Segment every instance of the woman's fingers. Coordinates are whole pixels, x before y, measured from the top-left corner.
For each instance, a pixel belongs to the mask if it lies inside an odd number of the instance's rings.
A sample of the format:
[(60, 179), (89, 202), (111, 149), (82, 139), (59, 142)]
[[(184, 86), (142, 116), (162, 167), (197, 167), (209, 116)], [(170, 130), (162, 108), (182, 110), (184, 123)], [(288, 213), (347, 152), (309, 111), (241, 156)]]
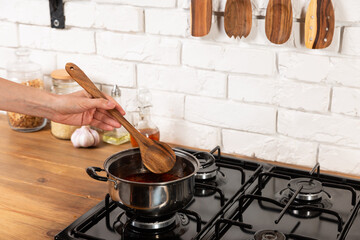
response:
[(98, 110), (94, 112), (93, 118), (97, 120), (113, 127), (117, 128), (121, 127), (121, 124), (116, 120), (108, 113), (105, 111)]
[(105, 123), (94, 118), (90, 124), (90, 125), (94, 127), (99, 128), (105, 131), (110, 131), (114, 129), (114, 127)]
[[(109, 109), (116, 109), (123, 115), (125, 115), (125, 112), (121, 106), (110, 96), (104, 93), (103, 93), (107, 99), (97, 98), (90, 101), (86, 100), (86, 103), (82, 103), (84, 104), (86, 108), (90, 108)], [(84, 90), (82, 90), (72, 93), (71, 94), (71, 95), (79, 97), (84, 96), (82, 97), (92, 98), (91, 95)]]
[(114, 102), (115, 104), (115, 109), (116, 109), (123, 115), (125, 115), (125, 112), (121, 106), (110, 96), (106, 94), (104, 94), (107, 98), (108, 100)]

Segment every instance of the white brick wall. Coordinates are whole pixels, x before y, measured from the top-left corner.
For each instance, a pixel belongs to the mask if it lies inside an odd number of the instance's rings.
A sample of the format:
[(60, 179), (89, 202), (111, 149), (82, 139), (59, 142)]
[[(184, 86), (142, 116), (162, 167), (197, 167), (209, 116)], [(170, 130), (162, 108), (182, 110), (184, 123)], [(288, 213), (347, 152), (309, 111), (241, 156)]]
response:
[(98, 5), (96, 8), (95, 27), (102, 28), (119, 31), (130, 32), (144, 32), (144, 18), (143, 9), (134, 7), (123, 6), (109, 5)]
[(360, 148), (360, 119), (356, 119), (352, 118), (334, 115), (325, 115), (302, 112), (298, 111), (280, 110), (278, 116), (278, 132), (287, 136), (306, 140), (322, 142), (334, 144), (342, 146), (346, 146)]
[(328, 110), (330, 101), (330, 87), (321, 85), (311, 84), (299, 82), (284, 80), (278, 81), (276, 100), (280, 106), (293, 109), (310, 111), (325, 112)]
[(341, 52), (345, 54), (352, 55), (360, 55), (360, 45), (359, 41), (360, 37), (360, 27), (345, 27), (343, 35), (343, 43)]
[[(165, 35), (178, 36), (182, 36), (189, 35), (190, 30), (189, 29), (189, 17), (188, 19), (189, 14), (185, 12), (177, 10), (166, 11), (158, 9), (149, 9), (145, 11), (145, 24), (147, 33)], [(163, 20), (166, 19), (166, 21)]]
[(185, 96), (184, 94), (174, 93), (162, 91), (157, 91), (153, 90), (152, 92), (151, 90), (152, 96), (152, 101), (153, 109), (150, 111), (153, 111), (156, 115), (175, 119), (184, 117), (184, 108)]
[(317, 144), (312, 142), (295, 140), (290, 138), (271, 136), (259, 134), (229, 130), (222, 130), (224, 149), (227, 152), (253, 157), (299, 165), (313, 167), (316, 163)]
[(332, 84), (338, 84), (351, 87), (360, 87), (360, 58), (356, 58), (352, 57), (348, 58), (335, 57), (331, 57), (330, 60), (330, 70), (327, 76), (327, 81)]
[(322, 82), (326, 77), (329, 71), (330, 66), (330, 62), (329, 57), (325, 56), (320, 56), (312, 54), (301, 54), (290, 52), (281, 52), (278, 57), (279, 65), (279, 71), (281, 75), (287, 78), (311, 82)]
[(170, 8), (175, 7), (176, 5), (176, 0), (160, 0), (162, 1), (156, 0), (93, 0), (93, 1), (101, 3), (110, 3), (128, 5), (140, 6), (149, 7)]
[(111, 32), (105, 32), (97, 32), (96, 36), (97, 46), (97, 50), (99, 54), (108, 57), (126, 60), (140, 61), (144, 62), (174, 65), (178, 65), (180, 62), (180, 45), (179, 41), (173, 39), (156, 37), (134, 35), (113, 33)]
[(0, 44), (1, 46), (12, 47), (16, 47), (18, 44), (18, 40), (17, 25), (13, 23), (7, 22), (0, 22)]
[(0, 19), (4, 19), (13, 22), (50, 26), (50, 17), (49, 2), (42, 0), (10, 0), (12, 1), (4, 0), (0, 0)]
[(198, 124), (192, 123), (187, 121), (167, 118), (157, 118), (153, 117), (154, 121), (160, 129), (160, 138), (164, 141), (171, 142), (175, 142), (181, 145), (186, 146), (192, 146), (196, 148), (206, 149), (210, 150), (216, 146), (221, 144), (220, 129), (214, 127)]
[(324, 170), (328, 170), (340, 172), (344, 172), (355, 175), (359, 175), (360, 169), (359, 161), (360, 157), (360, 151), (358, 150), (338, 147), (326, 145), (321, 145), (319, 149), (319, 162), (321, 166)]
[(57, 57), (55, 53), (53, 52), (46, 51), (40, 50), (33, 50), (31, 53), (30, 60), (39, 64), (42, 66), (42, 72), (45, 74), (50, 75), (53, 70), (56, 69), (57, 65), (56, 57)]
[(276, 86), (277, 84), (275, 80), (270, 78), (263, 78), (248, 76), (229, 75), (229, 84), (228, 82), (229, 89), (228, 97), (231, 99), (247, 102), (251, 102), (266, 103), (270, 104), (274, 103), (274, 99), (276, 92)]
[(96, 5), (95, 3), (91, 3), (79, 1), (69, 1), (64, 3), (64, 10), (66, 14), (66, 25), (70, 26), (83, 27), (90, 27), (94, 26), (95, 22), (96, 14)]
[(31, 59), (41, 64), (46, 77), (56, 68), (63, 68), (66, 62), (73, 62), (81, 66), (92, 80), (106, 85), (103, 89), (109, 94), (113, 84), (121, 86), (124, 109), (130, 110), (135, 101), (138, 88), (149, 88), (153, 95), (153, 118), (160, 129), (162, 140), (187, 146), (208, 149), (220, 144), (224, 152), (241, 154), (276, 161), (312, 167), (318, 161), (324, 169), (360, 175), (359, 162), (360, 146), (360, 0), (332, 0), (335, 10), (336, 26), (332, 44), (327, 49), (311, 50), (304, 46), (304, 19), (310, 0), (292, 1), (294, 17), (292, 33), (288, 42), (282, 45), (271, 44), (265, 34), (265, 16), (268, 0), (251, 0), (253, 13), (251, 34), (246, 38), (239, 39), (228, 38), (225, 32), (223, 12), (227, 0), (213, 0), (213, 13), (211, 30), (207, 36), (199, 38), (190, 36), (190, 0), (93, 0), (65, 1), (66, 29), (50, 29), (49, 1), (45, 0), (0, 0), (0, 76), (5, 77), (7, 63), (14, 59), (14, 52), (17, 47), (29, 47), (32, 51)]
[(273, 107), (254, 105), (241, 103), (225, 100), (221, 100), (191, 96), (187, 96), (185, 103), (185, 119), (197, 123), (241, 130), (253, 132), (268, 133), (275, 133), (275, 122), (276, 112)]
[(13, 61), (15, 58), (15, 50), (11, 48), (8, 48), (0, 47), (0, 68), (5, 69), (6, 69), (8, 63)]
[(116, 84), (122, 87), (134, 87), (136, 82), (135, 75), (135, 64), (127, 62), (123, 62), (116, 60), (112, 60), (104, 58), (100, 56), (91, 55), (67, 54), (58, 54), (57, 63), (57, 69), (64, 68), (67, 62), (71, 62), (75, 63), (84, 70), (89, 77), (95, 82), (111, 84), (113, 85)]
[(222, 73), (194, 69), (183, 67), (168, 67), (152, 65), (139, 64), (137, 68), (137, 78), (139, 87), (143, 87), (174, 92), (179, 92), (187, 94), (193, 94), (212, 97), (226, 98), (226, 75)]
[(275, 53), (270, 50), (257, 49), (239, 48), (232, 46), (224, 47), (220, 45), (207, 44), (193, 41), (188, 41), (183, 44), (183, 49), (182, 58), (183, 64), (194, 67), (239, 73), (243, 73), (265, 75), (273, 75), (275, 71)]
[(48, 27), (43, 27), (27, 25), (20, 25), (19, 28), (20, 42), (20, 46), (31, 48), (34, 48), (46, 50), (52, 50), (68, 52), (91, 53), (95, 53), (95, 41), (94, 32), (92, 31), (80, 29), (71, 29), (59, 31)]
[(360, 90), (358, 89), (346, 88), (335, 87), (333, 90), (332, 105), (331, 111), (337, 113), (358, 117), (360, 116)]

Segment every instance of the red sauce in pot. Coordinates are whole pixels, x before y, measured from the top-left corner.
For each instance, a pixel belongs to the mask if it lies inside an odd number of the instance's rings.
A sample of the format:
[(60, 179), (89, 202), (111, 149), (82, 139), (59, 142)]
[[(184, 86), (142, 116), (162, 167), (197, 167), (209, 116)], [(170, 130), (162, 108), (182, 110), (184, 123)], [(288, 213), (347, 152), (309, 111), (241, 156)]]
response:
[(168, 173), (161, 174), (147, 173), (136, 173), (138, 174), (133, 174), (123, 178), (129, 181), (138, 182), (149, 183), (153, 183), (166, 182), (175, 180), (179, 179), (179, 177), (175, 175)]

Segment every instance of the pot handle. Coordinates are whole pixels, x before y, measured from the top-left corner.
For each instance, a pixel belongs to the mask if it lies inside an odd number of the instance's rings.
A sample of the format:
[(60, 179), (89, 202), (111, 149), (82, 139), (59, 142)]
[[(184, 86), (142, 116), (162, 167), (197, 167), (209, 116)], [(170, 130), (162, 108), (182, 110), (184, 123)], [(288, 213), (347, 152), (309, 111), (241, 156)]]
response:
[(104, 169), (97, 167), (88, 167), (86, 170), (87, 174), (92, 178), (96, 180), (107, 182), (108, 180), (108, 178), (107, 177), (103, 177), (98, 175), (97, 172), (105, 171)]
[(104, 169), (97, 167), (88, 167), (86, 170), (87, 174), (92, 178), (96, 180), (102, 181), (106, 182), (109, 181), (114, 183), (114, 189), (116, 190), (118, 189), (118, 185), (116, 181), (113, 180), (106, 177), (99, 176), (97, 173), (98, 172), (105, 171)]

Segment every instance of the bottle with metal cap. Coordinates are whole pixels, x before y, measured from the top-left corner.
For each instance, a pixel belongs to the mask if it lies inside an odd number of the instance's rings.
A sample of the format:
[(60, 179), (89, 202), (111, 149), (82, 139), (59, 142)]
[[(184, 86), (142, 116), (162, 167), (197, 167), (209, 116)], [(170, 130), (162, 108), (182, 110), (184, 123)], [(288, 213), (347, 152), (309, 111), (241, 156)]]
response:
[[(104, 132), (103, 137), (103, 141), (110, 144), (117, 145), (123, 144), (130, 141), (130, 135), (124, 127), (119, 127), (121, 128), (116, 128), (113, 130)], [(121, 93), (120, 88), (116, 85), (115, 84), (111, 92), (111, 95), (114, 99), (116, 101), (121, 105)]]

